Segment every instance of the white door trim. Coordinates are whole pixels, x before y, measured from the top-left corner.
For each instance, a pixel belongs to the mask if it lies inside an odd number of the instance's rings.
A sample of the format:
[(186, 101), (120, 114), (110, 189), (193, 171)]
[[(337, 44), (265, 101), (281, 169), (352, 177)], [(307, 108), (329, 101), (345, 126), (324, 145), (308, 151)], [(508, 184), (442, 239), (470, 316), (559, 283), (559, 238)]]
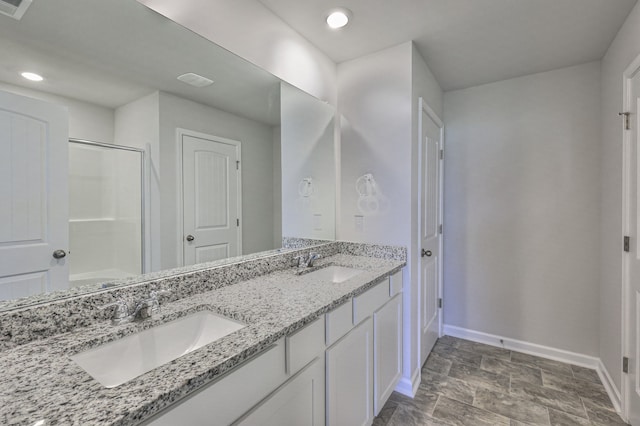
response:
[[(445, 145), (445, 130), (444, 123), (430, 106), (426, 102), (422, 97), (419, 97), (418, 132), (418, 196), (420, 197), (422, 193), (422, 180), (421, 178), (423, 169), (422, 158), (423, 158), (422, 147), (423, 122), (422, 115), (423, 111), (437, 125), (440, 130), (440, 148), (444, 153)], [(440, 224), (444, 225), (443, 193), (444, 187), (444, 162), (441, 161), (439, 171), (439, 210)], [(443, 298), (443, 236), (440, 237), (438, 267), (438, 298)], [(421, 213), (422, 205), (418, 201), (418, 241), (421, 241), (422, 231), (422, 226)], [(438, 333), (441, 337), (443, 333), (443, 312), (441, 311), (439, 315)], [(421, 274), (418, 272), (418, 301), (422, 296), (421, 291), (422, 287)], [(418, 336), (418, 360), (420, 360), (421, 340), (419, 331)], [(421, 316), (419, 312), (418, 319), (418, 330), (421, 330), (420, 321)]]
[[(629, 208), (631, 200), (630, 188), (629, 173), (631, 165), (630, 149), (631, 137), (631, 133), (623, 130), (622, 187), (622, 232), (619, 237), (621, 242), (624, 235), (628, 235), (632, 218), (629, 216)], [(627, 304), (631, 302), (631, 285), (628, 268), (629, 259), (627, 254), (623, 254), (621, 263), (622, 273), (622, 351), (622, 356), (630, 356), (632, 349), (630, 346), (630, 336), (631, 328), (627, 325), (631, 324), (630, 311)], [(629, 111), (631, 107), (631, 80), (636, 74), (640, 72), (640, 54), (627, 68), (623, 74), (623, 100), (622, 111)], [(622, 416), (625, 421), (629, 418), (630, 401), (629, 400), (630, 396), (627, 390), (629, 383), (629, 376), (620, 371), (622, 378), (621, 400)], [(632, 241), (632, 244), (638, 244), (638, 241)], [(620, 125), (623, 126), (621, 119)]]
[[(239, 141), (194, 131), (182, 128), (176, 128), (177, 170), (177, 186), (176, 190), (177, 210), (177, 266), (184, 266), (184, 256), (183, 229), (184, 225), (183, 218), (184, 201), (183, 192), (183, 136), (189, 136), (202, 139), (214, 141), (235, 146), (237, 154), (237, 158), (241, 160), (241, 142)], [(242, 162), (240, 162), (240, 173), (237, 173), (237, 203), (238, 217), (242, 219), (242, 183), (241, 174), (242, 168)], [(238, 252), (242, 254), (242, 236), (243, 220), (241, 220), (238, 229)]]

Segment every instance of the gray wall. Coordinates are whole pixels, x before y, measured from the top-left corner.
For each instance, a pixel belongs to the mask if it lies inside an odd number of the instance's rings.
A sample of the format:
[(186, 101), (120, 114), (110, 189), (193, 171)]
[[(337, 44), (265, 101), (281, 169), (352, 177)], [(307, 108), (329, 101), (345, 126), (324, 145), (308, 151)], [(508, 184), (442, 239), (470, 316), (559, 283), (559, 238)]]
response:
[(600, 192), (600, 62), (582, 65), (445, 93), (446, 152), (445, 159), (445, 301), (445, 320), (446, 324), (595, 356), (599, 354), (598, 319)]
[[(282, 218), (282, 236), (329, 240), (335, 239), (335, 192), (336, 182), (334, 150), (334, 128), (335, 108), (292, 86), (281, 82), (281, 108), (280, 145), (282, 171), (281, 180)], [(308, 196), (302, 196), (299, 192), (299, 186), (305, 178), (312, 178), (313, 193)]]
[(617, 114), (621, 110), (623, 99), (622, 74), (626, 68), (640, 53), (640, 4), (637, 4), (629, 16), (602, 60), (602, 137), (600, 166), (602, 171), (601, 188), (602, 192), (600, 233), (601, 239), (601, 267), (599, 304), (601, 313), (599, 326), (600, 346), (600, 357), (619, 390), (622, 383), (621, 351), (622, 337), (621, 333), (622, 291), (621, 260), (622, 214), (622, 131), (621, 122)]

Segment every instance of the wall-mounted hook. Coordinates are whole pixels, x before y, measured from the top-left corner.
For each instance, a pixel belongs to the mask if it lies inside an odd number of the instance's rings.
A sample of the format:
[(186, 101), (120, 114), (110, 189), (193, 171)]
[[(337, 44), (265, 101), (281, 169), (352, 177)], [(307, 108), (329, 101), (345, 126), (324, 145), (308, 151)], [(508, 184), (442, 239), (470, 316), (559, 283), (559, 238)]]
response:
[(300, 182), (298, 186), (298, 192), (300, 196), (305, 197), (309, 197), (313, 194), (314, 190), (313, 183), (313, 179), (310, 177), (306, 177), (308, 178), (303, 178)]

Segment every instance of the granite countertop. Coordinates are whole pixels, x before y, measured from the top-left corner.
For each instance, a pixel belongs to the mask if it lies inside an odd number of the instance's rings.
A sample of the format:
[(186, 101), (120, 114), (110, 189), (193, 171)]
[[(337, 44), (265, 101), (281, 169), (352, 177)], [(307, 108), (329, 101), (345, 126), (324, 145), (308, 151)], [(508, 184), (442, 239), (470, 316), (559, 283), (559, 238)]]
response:
[[(268, 347), (282, 337), (294, 331), (367, 289), (385, 277), (398, 271), (406, 264), (402, 261), (338, 254), (317, 262), (317, 266), (332, 264), (363, 269), (363, 273), (341, 283), (319, 282), (309, 275), (295, 275), (292, 269), (283, 270), (166, 304), (154, 318), (145, 321), (114, 326), (107, 322), (19, 346), (0, 354), (0, 370), (2, 374), (0, 385), (0, 423), (11, 425), (33, 425), (44, 419), (43, 425), (132, 425), (155, 414), (174, 402)], [(113, 340), (200, 310), (208, 310), (245, 322), (248, 326), (112, 389), (105, 388), (72, 361), (69, 356)]]

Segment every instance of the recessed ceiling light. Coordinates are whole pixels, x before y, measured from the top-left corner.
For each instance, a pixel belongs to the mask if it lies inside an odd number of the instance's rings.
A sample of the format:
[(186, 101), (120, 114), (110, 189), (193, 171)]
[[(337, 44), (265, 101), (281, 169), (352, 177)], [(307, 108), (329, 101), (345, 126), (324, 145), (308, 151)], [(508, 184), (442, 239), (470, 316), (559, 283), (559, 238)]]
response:
[(25, 72), (21, 73), (22, 77), (31, 81), (39, 82), (44, 80), (45, 79), (41, 76), (35, 73), (29, 72)]
[(194, 73), (187, 73), (177, 77), (177, 79), (185, 83), (199, 88), (209, 86), (215, 82), (212, 80)]
[(328, 14), (326, 21), (329, 27), (333, 29), (338, 29), (343, 27), (347, 25), (349, 21), (351, 13), (345, 9), (335, 9)]

